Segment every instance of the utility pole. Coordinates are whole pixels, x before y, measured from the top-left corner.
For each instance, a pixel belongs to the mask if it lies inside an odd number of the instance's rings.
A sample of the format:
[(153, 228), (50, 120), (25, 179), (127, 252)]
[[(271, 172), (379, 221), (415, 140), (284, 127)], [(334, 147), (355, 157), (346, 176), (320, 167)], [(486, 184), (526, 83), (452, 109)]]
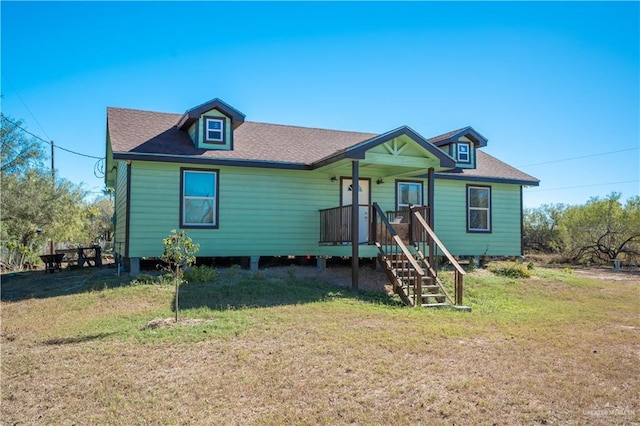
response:
[(52, 181), (55, 185), (55, 176), (54, 157), (54, 142), (52, 139), (51, 144), (51, 169)]
[[(51, 171), (52, 183), (54, 191), (55, 191), (55, 176), (54, 155), (54, 142), (52, 139), (51, 144)], [(51, 236), (50, 241), (50, 255), (54, 255), (54, 242)]]

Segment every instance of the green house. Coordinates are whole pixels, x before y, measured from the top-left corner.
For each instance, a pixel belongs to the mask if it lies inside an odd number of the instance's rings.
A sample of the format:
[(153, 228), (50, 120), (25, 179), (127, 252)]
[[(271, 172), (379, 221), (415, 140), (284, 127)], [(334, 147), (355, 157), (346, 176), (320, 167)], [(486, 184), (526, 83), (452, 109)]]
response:
[[(428, 140), (407, 126), (377, 134), (309, 128), (245, 121), (245, 115), (220, 99), (214, 99), (180, 114), (173, 114), (118, 108), (107, 108), (106, 185), (115, 189), (115, 249), (133, 275), (138, 272), (140, 259), (161, 256), (163, 239), (172, 229), (186, 229), (194, 241), (200, 244), (199, 257), (241, 257), (250, 259), (255, 269), (261, 256), (312, 256), (321, 262), (329, 256), (378, 257), (396, 232), (411, 253), (414, 242), (432, 239), (414, 230), (414, 213), (422, 216), (452, 256), (521, 256), (522, 186), (538, 185), (538, 180), (483, 152), (488, 140), (469, 126)], [(442, 249), (432, 247), (431, 256), (442, 254)], [(382, 232), (390, 232), (385, 244)]]

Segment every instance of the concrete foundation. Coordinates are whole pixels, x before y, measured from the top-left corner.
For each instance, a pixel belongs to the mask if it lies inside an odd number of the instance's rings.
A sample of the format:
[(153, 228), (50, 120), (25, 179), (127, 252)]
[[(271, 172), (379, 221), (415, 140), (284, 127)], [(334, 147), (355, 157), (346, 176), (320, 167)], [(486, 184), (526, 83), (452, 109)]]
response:
[(129, 273), (130, 276), (136, 276), (140, 274), (140, 258), (125, 258), (125, 268)]
[(323, 271), (326, 270), (326, 258), (324, 257), (319, 256), (318, 258), (317, 256), (317, 268), (319, 271)]
[(251, 272), (258, 272), (259, 270), (259, 262), (260, 256), (251, 256), (250, 259), (250, 268), (249, 268)]

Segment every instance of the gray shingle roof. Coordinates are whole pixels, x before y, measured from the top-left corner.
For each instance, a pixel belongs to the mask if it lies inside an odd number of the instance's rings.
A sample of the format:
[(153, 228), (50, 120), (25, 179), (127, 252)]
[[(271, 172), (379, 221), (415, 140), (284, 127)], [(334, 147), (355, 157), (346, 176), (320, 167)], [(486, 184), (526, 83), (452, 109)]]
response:
[[(183, 115), (109, 107), (107, 111), (107, 126), (113, 154), (147, 154), (195, 157), (203, 159), (216, 159), (300, 164), (308, 165), (378, 136), (377, 134), (290, 126), (246, 121), (234, 131), (234, 147), (233, 151), (205, 150), (195, 147), (186, 131), (178, 129), (177, 124)], [(442, 177), (483, 179), (494, 178), (537, 185), (537, 179), (518, 170), (479, 150), (477, 150), (477, 168), (437, 174)], [(457, 130), (428, 140), (443, 140), (448, 136), (460, 132)]]
[(175, 126), (182, 115), (116, 108), (108, 108), (108, 128), (114, 153), (124, 152), (188, 156), (195, 156), (206, 158), (244, 160), (309, 164), (324, 158), (336, 152), (377, 136), (376, 134), (300, 127), (246, 121), (234, 131), (234, 151), (201, 150), (195, 147), (186, 131), (181, 131)]
[(537, 186), (540, 183), (538, 179), (519, 170), (480, 150), (476, 150), (476, 169), (460, 169), (447, 172), (441, 172), (436, 174), (436, 176), (456, 179), (471, 180), (500, 180), (527, 185)]

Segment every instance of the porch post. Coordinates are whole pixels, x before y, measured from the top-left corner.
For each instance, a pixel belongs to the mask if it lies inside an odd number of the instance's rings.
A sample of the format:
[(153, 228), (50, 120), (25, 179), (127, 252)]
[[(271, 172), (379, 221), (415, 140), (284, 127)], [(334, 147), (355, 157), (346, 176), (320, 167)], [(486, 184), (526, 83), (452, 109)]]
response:
[(353, 159), (352, 164), (352, 215), (351, 219), (352, 239), (352, 290), (358, 290), (359, 285), (358, 280), (359, 282), (359, 161)]
[[(434, 213), (435, 204), (434, 189), (435, 185), (434, 180), (434, 168), (430, 167), (428, 170), (428, 207), (429, 205), (428, 214), (428, 223), (431, 228), (435, 233), (434, 226)], [(434, 271), (438, 271), (434, 263), (435, 261), (435, 243), (433, 239), (429, 237), (428, 241), (429, 245), (429, 263), (431, 267)]]

